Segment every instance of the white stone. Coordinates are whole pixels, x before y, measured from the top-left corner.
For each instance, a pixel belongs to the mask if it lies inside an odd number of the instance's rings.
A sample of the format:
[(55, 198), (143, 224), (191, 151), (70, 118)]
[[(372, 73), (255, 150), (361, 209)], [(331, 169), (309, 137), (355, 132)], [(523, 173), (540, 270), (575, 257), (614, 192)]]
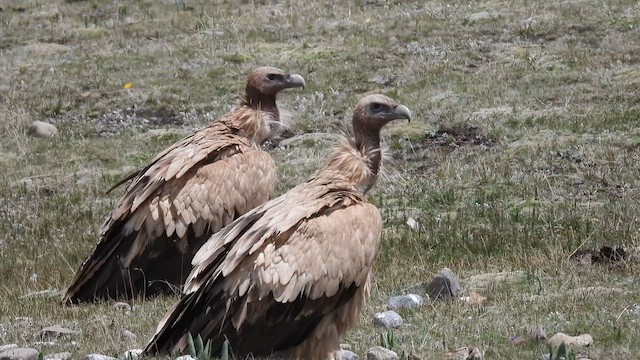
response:
[(367, 360), (397, 360), (398, 356), (395, 352), (380, 346), (376, 346), (371, 348), (367, 352)]
[(58, 135), (58, 129), (52, 124), (46, 122), (40, 121), (34, 121), (31, 126), (28, 132), (29, 136), (44, 138), (56, 136)]

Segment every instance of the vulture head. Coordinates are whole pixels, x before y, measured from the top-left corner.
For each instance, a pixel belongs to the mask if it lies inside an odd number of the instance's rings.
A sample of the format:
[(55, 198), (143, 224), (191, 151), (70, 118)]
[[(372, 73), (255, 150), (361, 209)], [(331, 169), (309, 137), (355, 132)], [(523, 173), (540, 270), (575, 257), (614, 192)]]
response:
[(259, 67), (252, 71), (248, 78), (246, 89), (247, 100), (252, 103), (269, 99), (275, 102), (275, 97), (277, 93), (285, 89), (300, 87), (304, 88), (305, 84), (304, 78), (297, 74), (288, 74), (279, 69), (271, 67)]
[(353, 126), (355, 131), (367, 134), (377, 134), (385, 125), (391, 121), (401, 119), (407, 119), (410, 123), (412, 116), (410, 110), (405, 106), (398, 103), (394, 100), (384, 95), (378, 94), (373, 94), (364, 97), (358, 102), (354, 110), (353, 117)]

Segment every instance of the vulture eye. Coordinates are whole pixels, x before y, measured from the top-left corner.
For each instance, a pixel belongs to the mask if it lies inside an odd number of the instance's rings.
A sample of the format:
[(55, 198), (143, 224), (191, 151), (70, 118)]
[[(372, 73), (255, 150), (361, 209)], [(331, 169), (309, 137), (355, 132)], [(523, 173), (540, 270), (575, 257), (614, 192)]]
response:
[(275, 74), (268, 74), (267, 77), (269, 80), (275, 80), (277, 77), (277, 75)]
[(382, 104), (378, 103), (374, 103), (372, 106), (372, 110), (377, 113), (383, 111), (384, 107)]

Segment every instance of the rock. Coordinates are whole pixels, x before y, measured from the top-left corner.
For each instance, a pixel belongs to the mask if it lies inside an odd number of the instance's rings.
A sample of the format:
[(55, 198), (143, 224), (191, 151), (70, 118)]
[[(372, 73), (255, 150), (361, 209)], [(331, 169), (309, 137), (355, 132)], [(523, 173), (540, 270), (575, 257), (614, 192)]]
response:
[(131, 307), (128, 303), (122, 302), (116, 302), (113, 306), (115, 309), (127, 311), (131, 311)]
[(5, 351), (11, 349), (18, 348), (18, 345), (16, 344), (8, 344), (0, 346), (0, 352)]
[(119, 359), (115, 358), (108, 356), (100, 354), (89, 354), (84, 357), (84, 360), (117, 360)]
[(131, 331), (124, 329), (121, 334), (122, 339), (126, 340), (133, 341), (137, 340), (137, 336), (133, 333)]
[(506, 272), (488, 273), (478, 274), (470, 277), (465, 283), (467, 284), (467, 288), (475, 290), (483, 290), (497, 283), (503, 282), (507, 282), (512, 283), (520, 281), (526, 277), (526, 271), (508, 271)]
[(37, 137), (44, 138), (56, 136), (58, 135), (58, 131), (56, 127), (52, 124), (46, 122), (40, 121), (34, 121), (29, 129), (28, 134), (33, 137)]
[(52, 339), (57, 338), (61, 336), (69, 336), (79, 334), (79, 332), (77, 331), (61, 327), (60, 325), (53, 325), (55, 326), (46, 327), (42, 329), (41, 335), (42, 339)]
[(406, 222), (406, 223), (412, 230), (417, 231), (419, 230), (420, 226), (416, 220), (410, 217), (409, 217)]
[(419, 295), (415, 294), (409, 294), (405, 295), (396, 296), (389, 298), (387, 309), (393, 310), (403, 308), (411, 308), (421, 306), (424, 302), (423, 298)]
[(374, 314), (373, 318), (373, 322), (375, 326), (379, 326), (387, 329), (396, 328), (402, 326), (403, 320), (401, 316), (391, 309), (387, 311)]
[(376, 346), (371, 348), (367, 352), (367, 360), (397, 360), (398, 356), (395, 352), (380, 346)]
[(589, 346), (593, 344), (593, 337), (589, 334), (584, 334), (577, 336), (570, 336), (562, 332), (558, 332), (547, 341), (554, 347), (558, 347), (563, 342), (568, 346), (577, 346), (581, 347), (585, 346)]
[(173, 360), (198, 360), (189, 355), (184, 355), (179, 357), (178, 357)]
[(144, 350), (142, 349), (131, 349), (127, 351), (122, 355), (123, 360), (136, 360), (143, 357), (142, 356)]
[(462, 347), (444, 353), (445, 359), (456, 360), (483, 360), (483, 354), (478, 347)]
[(39, 355), (39, 351), (35, 349), (29, 348), (13, 348), (0, 352), (0, 360), (37, 360)]
[(345, 349), (341, 350), (343, 360), (358, 360), (359, 358), (359, 356), (353, 352), (349, 350), (343, 350)]
[(44, 360), (66, 360), (71, 358), (71, 353), (69, 352), (60, 352), (62, 353), (57, 353), (51, 354), (44, 356)]
[(430, 299), (446, 299), (452, 297), (458, 297), (460, 292), (461, 288), (455, 276), (451, 270), (447, 268), (443, 268), (433, 279), (426, 287), (426, 291)]

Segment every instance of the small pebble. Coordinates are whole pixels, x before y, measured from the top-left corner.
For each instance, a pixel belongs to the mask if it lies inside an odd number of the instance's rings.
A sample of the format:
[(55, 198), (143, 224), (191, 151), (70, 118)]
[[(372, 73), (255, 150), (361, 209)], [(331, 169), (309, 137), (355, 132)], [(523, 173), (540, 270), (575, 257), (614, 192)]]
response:
[(395, 352), (380, 346), (376, 346), (371, 348), (367, 352), (367, 360), (397, 360), (398, 356)]
[(401, 316), (391, 309), (387, 311), (374, 314), (373, 321), (374, 325), (382, 327), (386, 329), (396, 328), (402, 326), (403, 320)]
[(403, 308), (409, 308), (416, 307), (422, 305), (424, 301), (422, 297), (418, 295), (414, 294), (404, 295), (396, 296), (389, 298), (387, 309), (393, 310)]

